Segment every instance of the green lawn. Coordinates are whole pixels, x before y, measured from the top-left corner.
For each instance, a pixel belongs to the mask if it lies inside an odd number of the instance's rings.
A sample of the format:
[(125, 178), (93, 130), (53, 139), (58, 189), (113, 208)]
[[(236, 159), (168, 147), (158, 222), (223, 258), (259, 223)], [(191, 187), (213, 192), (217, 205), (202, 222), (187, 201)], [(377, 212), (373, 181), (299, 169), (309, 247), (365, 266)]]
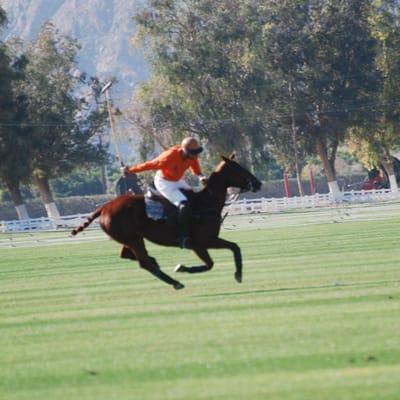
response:
[[(16, 399), (105, 399), (172, 400), (217, 399), (225, 400), (276, 399), (368, 399), (400, 399), (400, 217), (383, 220), (285, 227), (230, 232), (225, 230), (222, 236), (241, 245), (244, 261), (244, 282), (239, 285), (234, 280), (233, 256), (226, 250), (210, 252), (216, 262), (213, 271), (200, 275), (178, 275), (187, 288), (176, 291), (139, 269), (136, 263), (118, 259), (119, 246), (108, 239), (79, 244), (72, 241), (58, 245), (24, 248), (1, 248), (0, 253), (0, 399)], [(149, 249), (166, 272), (171, 272), (176, 263), (199, 264), (189, 251), (166, 249), (150, 245)]]

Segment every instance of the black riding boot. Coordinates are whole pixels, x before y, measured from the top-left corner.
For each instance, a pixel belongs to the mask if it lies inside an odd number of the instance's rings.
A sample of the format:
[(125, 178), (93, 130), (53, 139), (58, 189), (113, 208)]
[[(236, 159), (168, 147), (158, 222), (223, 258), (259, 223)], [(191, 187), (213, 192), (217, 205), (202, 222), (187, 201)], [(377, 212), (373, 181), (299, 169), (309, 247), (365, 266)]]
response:
[(190, 205), (187, 201), (183, 201), (179, 204), (178, 211), (178, 243), (181, 248), (190, 248), (189, 226), (192, 214), (192, 210)]

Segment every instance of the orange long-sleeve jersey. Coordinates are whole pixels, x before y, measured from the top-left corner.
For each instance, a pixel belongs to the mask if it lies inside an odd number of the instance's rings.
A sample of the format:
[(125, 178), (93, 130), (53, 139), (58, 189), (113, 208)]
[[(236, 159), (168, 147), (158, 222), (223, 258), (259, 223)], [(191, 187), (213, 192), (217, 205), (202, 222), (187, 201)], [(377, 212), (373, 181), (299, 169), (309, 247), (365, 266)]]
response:
[(165, 151), (153, 160), (145, 162), (129, 168), (128, 172), (133, 173), (142, 172), (148, 170), (161, 170), (163, 177), (168, 180), (172, 181), (176, 181), (180, 180), (187, 169), (190, 168), (194, 175), (201, 175), (201, 170), (198, 158), (183, 158), (182, 155), (183, 150), (180, 145), (176, 145)]

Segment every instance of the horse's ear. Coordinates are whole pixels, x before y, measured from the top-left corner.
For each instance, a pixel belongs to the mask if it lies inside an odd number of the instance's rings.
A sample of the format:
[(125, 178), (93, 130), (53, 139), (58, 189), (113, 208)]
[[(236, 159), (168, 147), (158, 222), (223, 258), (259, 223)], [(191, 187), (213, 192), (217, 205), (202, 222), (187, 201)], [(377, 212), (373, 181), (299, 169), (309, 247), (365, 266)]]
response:
[(230, 160), (234, 160), (236, 156), (236, 153), (233, 151), (229, 157)]
[(222, 160), (226, 162), (230, 161), (229, 160), (228, 158), (222, 155), (221, 156)]

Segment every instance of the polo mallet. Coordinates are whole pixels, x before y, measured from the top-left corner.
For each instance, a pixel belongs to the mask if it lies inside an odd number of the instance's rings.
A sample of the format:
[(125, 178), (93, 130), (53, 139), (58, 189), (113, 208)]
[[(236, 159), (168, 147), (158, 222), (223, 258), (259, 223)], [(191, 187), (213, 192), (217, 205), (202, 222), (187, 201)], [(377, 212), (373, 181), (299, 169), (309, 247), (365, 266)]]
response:
[[(121, 152), (119, 146), (118, 138), (117, 138), (115, 130), (114, 123), (112, 115), (112, 111), (110, 102), (109, 91), (113, 83), (112, 81), (109, 81), (102, 89), (100, 93), (105, 94), (106, 102), (108, 113), (112, 139), (113, 140), (116, 152), (117, 159), (120, 163), (121, 167), (124, 167), (125, 165), (122, 159)], [(125, 194), (127, 191), (127, 187), (126, 182), (124, 174), (119, 180), (117, 184), (118, 185), (122, 178), (124, 185), (125, 189), (124, 190)]]

